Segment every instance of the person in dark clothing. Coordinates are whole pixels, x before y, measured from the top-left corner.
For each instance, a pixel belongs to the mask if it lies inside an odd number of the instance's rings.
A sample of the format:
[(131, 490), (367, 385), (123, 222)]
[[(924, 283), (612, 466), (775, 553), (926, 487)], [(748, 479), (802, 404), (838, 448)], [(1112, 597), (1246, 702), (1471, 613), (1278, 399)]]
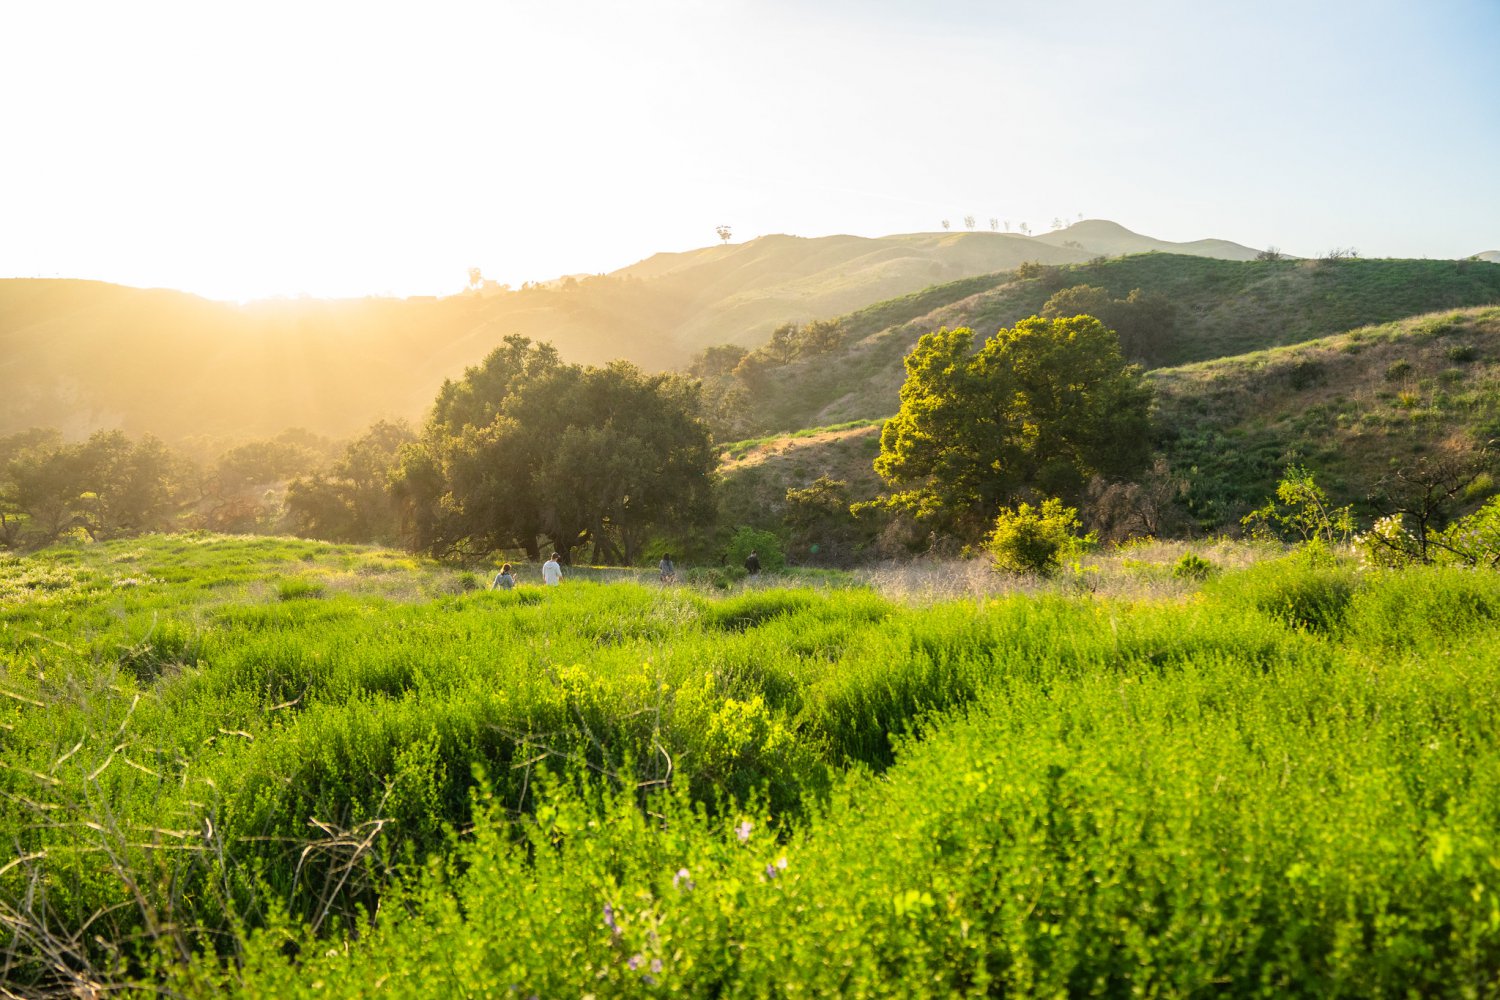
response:
[(752, 550), (746, 559), (744, 564), (747, 571), (751, 576), (759, 573), (760, 569), (760, 562), (757, 552)]

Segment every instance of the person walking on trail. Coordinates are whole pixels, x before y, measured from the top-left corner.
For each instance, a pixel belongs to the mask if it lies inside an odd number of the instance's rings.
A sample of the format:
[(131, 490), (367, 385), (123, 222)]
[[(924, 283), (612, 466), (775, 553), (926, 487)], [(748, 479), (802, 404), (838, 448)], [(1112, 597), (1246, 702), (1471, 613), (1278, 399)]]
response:
[(553, 552), (550, 558), (542, 565), (542, 573), (545, 585), (550, 586), (555, 586), (560, 584), (562, 577), (562, 572), (558, 552)]
[(756, 551), (752, 550), (746, 559), (744, 564), (747, 571), (750, 575), (756, 575), (760, 570), (760, 561)]
[(665, 584), (671, 583), (675, 581), (675, 567), (669, 553), (664, 555), (659, 564), (660, 578), (661, 582)]
[(516, 580), (512, 572), (512, 568), (509, 563), (505, 563), (495, 577), (490, 588), (492, 590), (510, 590), (514, 588), (516, 584)]

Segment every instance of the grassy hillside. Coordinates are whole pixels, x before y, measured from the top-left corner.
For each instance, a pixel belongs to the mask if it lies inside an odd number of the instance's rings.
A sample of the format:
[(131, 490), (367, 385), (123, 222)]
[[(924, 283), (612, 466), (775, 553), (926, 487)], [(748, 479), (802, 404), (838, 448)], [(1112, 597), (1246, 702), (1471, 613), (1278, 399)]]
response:
[(1305, 341), (1372, 323), (1383, 323), (1440, 309), (1500, 303), (1500, 266), (1480, 262), (1393, 260), (1226, 261), (1176, 255), (1150, 254), (1049, 269), (1023, 280), (1010, 273), (955, 282), (861, 310), (840, 320), (848, 334), (840, 352), (787, 366), (752, 402), (752, 432), (769, 433), (886, 416), (894, 412), (904, 373), (901, 360), (922, 334), (941, 327), (968, 326), (985, 335), (1039, 311), (1056, 289), (1083, 284), (1101, 286), (1120, 299), (1136, 288), (1165, 296), (1176, 308), (1175, 329), (1147, 360), (1150, 367), (1177, 365)]
[(1223, 573), (1182, 600), (1044, 596), (906, 606), (865, 590), (748, 589), (722, 596), (630, 582), (479, 592), (462, 575), (377, 549), (199, 535), (151, 538), (0, 559), (0, 834), (14, 853), (0, 869), (0, 982), (19, 995), (105, 995), (125, 987), (180, 996), (714, 996), (1187, 995), (1210, 983), (1219, 997), (1491, 995), (1500, 987), (1500, 899), (1490, 878), (1499, 813), (1500, 575), (1448, 570), (1372, 574), (1285, 558)]
[(1452, 444), (1480, 445), (1500, 439), (1500, 307), (1440, 313), (1360, 329), (1299, 344), (1155, 372), (1151, 375), (1158, 392), (1157, 418), (1172, 466), (1189, 479), (1192, 511), (1206, 525), (1227, 525), (1268, 496), (1288, 463), (1304, 463), (1341, 502), (1362, 502), (1374, 482), (1393, 467)]
[[(1155, 415), (1160, 445), (1176, 473), (1189, 480), (1188, 508), (1205, 531), (1235, 530), (1242, 515), (1265, 501), (1290, 462), (1305, 463), (1340, 502), (1362, 504), (1375, 481), (1394, 466), (1454, 444), (1480, 445), (1500, 439), (1500, 308), (1490, 307), (1429, 314), (1285, 346), (1150, 372), (1157, 396)], [(726, 517), (756, 524), (778, 516), (787, 487), (802, 488), (821, 475), (848, 481), (855, 497), (871, 497), (882, 488), (870, 465), (879, 448), (879, 420), (832, 432), (805, 431), (795, 436), (771, 436), (740, 444), (722, 465)], [(895, 410), (895, 381), (887, 408)]]

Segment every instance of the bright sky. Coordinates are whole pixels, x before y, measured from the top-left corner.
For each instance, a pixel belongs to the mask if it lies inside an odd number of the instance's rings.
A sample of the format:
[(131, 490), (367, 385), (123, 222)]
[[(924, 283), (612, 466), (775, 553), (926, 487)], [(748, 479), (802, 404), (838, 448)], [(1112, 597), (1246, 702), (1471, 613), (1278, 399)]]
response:
[(500, 0), (489, 2), (0, 0), (0, 276), (62, 276), (181, 288), (212, 297), (452, 293), (471, 265), (503, 283), (613, 270), (656, 252), (711, 245), (716, 224), (731, 224), (736, 242), (769, 233), (878, 235), (939, 229), (942, 218), (994, 217), (1045, 231), (1055, 217), (1105, 218), (1164, 240), (1219, 238), (1306, 255), (1352, 246), (1365, 256), (1456, 257), (1500, 247), (1500, 4), (1493, 0), (1258, 0), (1252, 3), (1156, 0)]

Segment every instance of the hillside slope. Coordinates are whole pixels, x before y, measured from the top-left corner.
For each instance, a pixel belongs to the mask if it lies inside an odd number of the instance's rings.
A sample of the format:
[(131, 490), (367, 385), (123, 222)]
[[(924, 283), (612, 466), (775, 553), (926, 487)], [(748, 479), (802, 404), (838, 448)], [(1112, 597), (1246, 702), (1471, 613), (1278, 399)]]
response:
[[(1235, 531), (1240, 517), (1266, 500), (1289, 463), (1305, 464), (1340, 503), (1362, 503), (1374, 482), (1393, 466), (1447, 448), (1500, 440), (1500, 307), (1482, 307), (1409, 318), (1292, 345), (1154, 371), (1148, 376), (1155, 388), (1158, 443), (1174, 473), (1188, 481), (1187, 506), (1204, 531)], [(787, 487), (803, 488), (822, 475), (849, 482), (852, 497), (869, 498), (881, 489), (870, 463), (878, 452), (879, 426), (873, 425), (834, 432), (768, 439), (736, 452), (722, 463), (728, 510), (750, 523), (776, 523)]]
[(941, 327), (970, 327), (985, 335), (1038, 312), (1055, 290), (1081, 284), (1101, 286), (1120, 299), (1136, 288), (1162, 295), (1175, 306), (1174, 328), (1157, 342), (1151, 357), (1137, 359), (1152, 368), (1200, 361), (1309, 340), (1373, 323), (1384, 323), (1435, 310), (1500, 303), (1500, 266), (1470, 261), (1371, 260), (1311, 261), (1230, 261), (1155, 253), (1041, 270), (1036, 276), (1020, 279), (1009, 273), (963, 280), (870, 307), (841, 318), (846, 343), (835, 353), (786, 366), (755, 395), (746, 433), (765, 434), (856, 420), (882, 418), (894, 412), (904, 371), (901, 360), (923, 334)]
[(76, 280), (0, 280), (0, 407), (0, 435), (35, 425), (59, 427), (75, 437), (106, 427), (176, 439), (188, 435), (249, 438), (300, 425), (329, 436), (351, 435), (381, 417), (420, 418), (443, 380), (478, 362), (509, 333), (553, 342), (567, 360), (597, 363), (623, 357), (649, 368), (679, 367), (704, 346), (729, 342), (757, 344), (779, 323), (833, 316), (955, 279), (1013, 269), (1026, 259), (1058, 264), (1085, 260), (1107, 251), (1077, 239), (1073, 247), (1048, 239), (993, 233), (916, 234), (875, 239), (841, 236), (812, 239), (778, 236), (675, 254), (661, 254), (610, 275), (571, 278), (507, 293), (418, 299), (284, 300), (236, 305), (165, 290), (144, 290)]
[(1340, 502), (1361, 503), (1382, 474), (1417, 457), (1453, 447), (1478, 447), (1500, 439), (1500, 307), (1442, 312), (1359, 329), (1313, 341), (1154, 372), (1161, 444), (1174, 469), (1189, 481), (1189, 508), (1204, 526), (1228, 527), (1274, 492), (1275, 483), (1289, 464), (1303, 463)]

